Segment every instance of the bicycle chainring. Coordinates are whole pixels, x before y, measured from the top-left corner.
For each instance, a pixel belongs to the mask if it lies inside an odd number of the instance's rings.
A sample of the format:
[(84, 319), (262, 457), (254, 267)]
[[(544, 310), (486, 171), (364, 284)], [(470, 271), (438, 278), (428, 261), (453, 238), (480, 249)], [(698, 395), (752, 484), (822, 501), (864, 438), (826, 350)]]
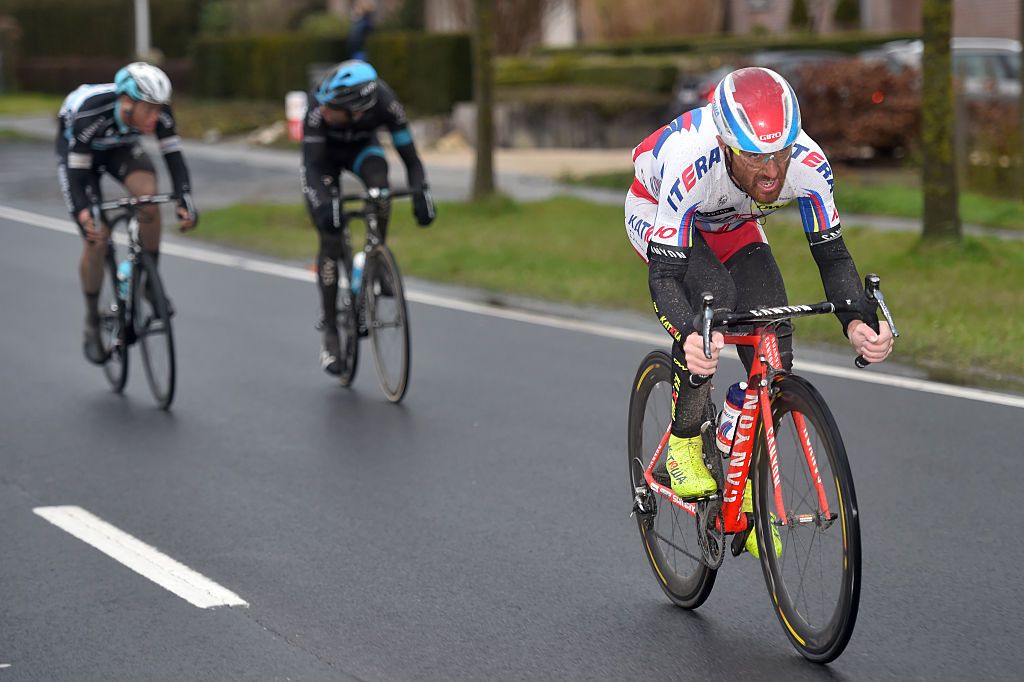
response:
[(697, 501), (697, 512), (696, 516), (698, 544), (701, 550), (703, 562), (712, 570), (717, 570), (722, 564), (724, 559), (726, 546), (724, 530), (724, 518), (722, 512), (722, 503), (720, 498)]

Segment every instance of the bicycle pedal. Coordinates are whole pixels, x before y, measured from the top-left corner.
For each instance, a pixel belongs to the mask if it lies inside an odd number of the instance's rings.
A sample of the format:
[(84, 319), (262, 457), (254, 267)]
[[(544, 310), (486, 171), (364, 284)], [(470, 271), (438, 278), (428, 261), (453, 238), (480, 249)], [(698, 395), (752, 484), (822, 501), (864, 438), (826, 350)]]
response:
[(747, 551), (745, 545), (750, 534), (754, 529), (752, 515), (747, 514), (748, 525), (745, 530), (734, 534), (731, 543), (730, 550), (733, 556), (737, 557), (744, 552)]

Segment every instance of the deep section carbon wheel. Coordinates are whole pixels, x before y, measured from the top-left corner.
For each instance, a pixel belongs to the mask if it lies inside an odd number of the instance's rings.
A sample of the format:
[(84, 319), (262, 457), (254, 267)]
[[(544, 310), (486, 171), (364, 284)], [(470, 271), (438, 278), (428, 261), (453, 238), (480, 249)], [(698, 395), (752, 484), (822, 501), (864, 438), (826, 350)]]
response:
[[(695, 516), (697, 506), (689, 504), (690, 512), (651, 492), (643, 477), (643, 470), (651, 461), (671, 422), (673, 369), (670, 356), (660, 350), (649, 354), (641, 364), (633, 381), (629, 408), (627, 446), (630, 477), (630, 492), (634, 500), (634, 512), (638, 499), (646, 498), (647, 506), (643, 513), (635, 513), (646, 556), (659, 585), (672, 602), (681, 607), (691, 609), (699, 607), (709, 596), (718, 573), (706, 565), (703, 559)], [(654, 477), (661, 483), (670, 484), (665, 468), (666, 444), (654, 467)]]
[[(841, 655), (852, 634), (858, 610), (861, 575), (861, 550), (858, 511), (853, 481), (840, 433), (824, 400), (808, 382), (791, 374), (776, 384), (772, 407), (777, 468), (771, 464), (763, 423), (759, 425), (754, 457), (753, 493), (758, 542), (764, 576), (777, 615), (790, 641), (804, 657), (814, 662), (826, 663)], [(777, 517), (773, 479), (777, 476), (786, 519)], [(781, 555), (770, 548), (773, 530), (779, 533), (782, 545)]]

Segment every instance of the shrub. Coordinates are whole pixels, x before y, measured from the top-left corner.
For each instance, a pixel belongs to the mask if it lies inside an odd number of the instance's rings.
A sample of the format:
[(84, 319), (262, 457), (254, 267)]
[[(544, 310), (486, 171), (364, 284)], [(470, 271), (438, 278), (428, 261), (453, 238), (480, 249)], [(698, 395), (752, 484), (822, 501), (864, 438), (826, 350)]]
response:
[[(19, 49), (22, 57), (58, 57), (83, 55), (116, 57), (126, 61), (134, 52), (134, 23), (130, 0), (0, 0), (0, 14), (12, 15), (18, 22), (22, 32)], [(150, 3), (152, 43), (168, 57), (182, 57), (188, 52), (188, 44), (198, 27), (201, 0), (163, 0)]]
[(651, 92), (670, 93), (679, 70), (674, 61), (633, 58), (606, 59), (602, 58), (583, 58), (573, 55), (566, 54), (542, 58), (506, 58), (498, 61), (495, 76), (496, 85), (503, 86), (567, 85), (615, 87)]
[(1018, 148), (1019, 133), (1016, 103), (983, 100), (966, 102), (957, 110), (962, 117), (957, 123), (958, 138), (962, 140), (957, 151), (963, 188), (995, 196), (1018, 196), (1018, 174), (1024, 171)]
[(736, 36), (708, 35), (683, 38), (638, 39), (593, 43), (567, 48), (544, 48), (534, 51), (539, 55), (573, 54), (578, 56), (587, 55), (627, 55), (740, 53), (745, 54), (768, 49), (817, 49), (834, 50), (854, 54), (893, 40), (921, 38), (919, 33), (903, 33), (877, 34), (858, 32), (824, 35), (810, 35), (805, 33), (773, 36)]
[(796, 85), (804, 130), (823, 147), (832, 160), (860, 158), (874, 154), (889, 155), (914, 148), (918, 143), (920, 126), (920, 95), (914, 83), (916, 77), (912, 72), (893, 73), (883, 66), (851, 59), (804, 67)]
[[(196, 96), (220, 98), (279, 99), (288, 91), (309, 89), (309, 66), (340, 61), (347, 56), (344, 36), (329, 37), (300, 33), (280, 33), (255, 36), (208, 36), (197, 39), (194, 50), (194, 83)], [(448, 112), (456, 101), (472, 99), (472, 87), (469, 38), (466, 34), (429, 34), (399, 31), (381, 31), (370, 34), (366, 45), (371, 61), (383, 79), (393, 87), (400, 99), (415, 114), (431, 114)]]

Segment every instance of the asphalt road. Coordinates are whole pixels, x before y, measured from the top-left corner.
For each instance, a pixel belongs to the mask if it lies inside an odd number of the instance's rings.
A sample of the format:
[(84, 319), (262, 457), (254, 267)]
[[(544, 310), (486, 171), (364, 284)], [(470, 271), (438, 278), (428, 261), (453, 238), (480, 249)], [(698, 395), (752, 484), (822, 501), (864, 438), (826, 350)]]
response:
[[(419, 301), (433, 293), (436, 304), (412, 303), (413, 377), (404, 404), (388, 405), (377, 387), (368, 353), (353, 389), (343, 389), (320, 372), (312, 323), (316, 292), (311, 283), (168, 255), (160, 265), (178, 310), (179, 392), (170, 414), (154, 409), (136, 356), (125, 396), (111, 394), (100, 371), (81, 358), (77, 236), (0, 217), (0, 354), (0, 679), (629, 679), (756, 678), (922, 679), (1015, 678), (1019, 670), (1022, 534), (1013, 512), (1022, 495), (1023, 408), (808, 372), (837, 415), (856, 476), (864, 546), (863, 587), (857, 629), (845, 654), (827, 669), (808, 664), (789, 646), (771, 609), (758, 564), (748, 556), (727, 559), (710, 600), (694, 614), (669, 605), (648, 568), (630, 511), (624, 448), (628, 388), (655, 324), (624, 315), (593, 314), (602, 325), (636, 329), (636, 341), (457, 309), (467, 293), (413, 283)], [(249, 606), (199, 609), (40, 518), (32, 509), (56, 504), (82, 507), (239, 595)], [(0, 205), (62, 218), (48, 144), (20, 143), (0, 146)], [(286, 194), (288, 173), (211, 157), (193, 164), (200, 195), (224, 198), (254, 185)], [(849, 368), (851, 358), (810, 352), (816, 361)]]

